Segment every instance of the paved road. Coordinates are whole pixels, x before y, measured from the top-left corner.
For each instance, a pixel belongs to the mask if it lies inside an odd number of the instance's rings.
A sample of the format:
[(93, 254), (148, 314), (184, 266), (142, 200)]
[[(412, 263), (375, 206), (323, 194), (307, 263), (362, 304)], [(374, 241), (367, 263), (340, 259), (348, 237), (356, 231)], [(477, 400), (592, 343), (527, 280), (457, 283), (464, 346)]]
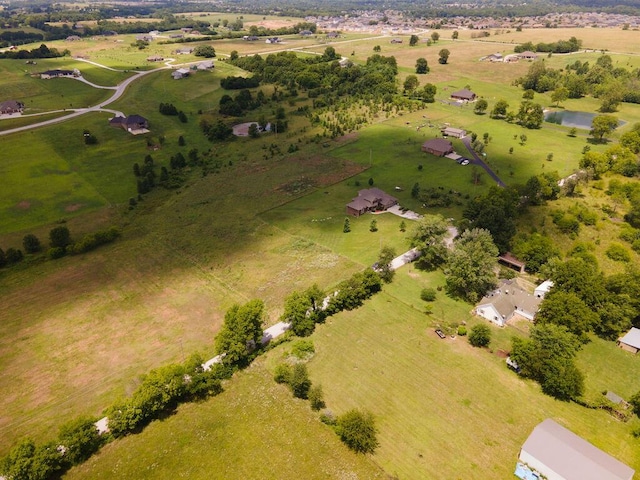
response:
[(471, 145), (471, 140), (469, 136), (465, 136), (467, 137), (462, 138), (462, 142), (464, 143), (472, 157), (471, 163), (481, 166), (496, 182), (498, 186), (503, 187), (507, 186), (504, 183), (490, 168), (477, 154), (473, 149)]
[[(171, 68), (169, 65), (155, 69), (141, 72), (137, 72), (131, 77), (125, 80), (116, 87), (106, 87), (94, 86), (97, 88), (102, 88), (115, 89), (113, 95), (108, 99), (94, 106), (82, 109), (77, 109), (68, 115), (52, 119), (26, 126), (0, 131), (0, 136), (29, 130), (45, 126), (63, 122), (68, 120), (85, 114), (91, 112), (101, 111), (106, 106), (118, 100), (124, 93), (129, 85), (136, 80), (146, 75), (162, 70)], [(52, 79), (51, 81), (57, 81), (60, 79)], [(83, 79), (87, 83), (92, 84)]]

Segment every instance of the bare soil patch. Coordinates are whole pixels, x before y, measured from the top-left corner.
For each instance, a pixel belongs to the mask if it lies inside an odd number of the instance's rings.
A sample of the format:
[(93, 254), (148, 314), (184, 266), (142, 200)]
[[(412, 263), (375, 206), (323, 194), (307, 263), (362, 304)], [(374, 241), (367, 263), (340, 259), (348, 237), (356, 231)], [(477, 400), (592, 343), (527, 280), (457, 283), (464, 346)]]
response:
[(84, 204), (77, 203), (75, 204), (71, 204), (66, 206), (65, 209), (66, 212), (74, 212), (80, 209), (83, 205)]
[(27, 210), (30, 208), (31, 204), (32, 203), (26, 200), (22, 200), (24, 201), (20, 201), (17, 205), (17, 208), (21, 210)]

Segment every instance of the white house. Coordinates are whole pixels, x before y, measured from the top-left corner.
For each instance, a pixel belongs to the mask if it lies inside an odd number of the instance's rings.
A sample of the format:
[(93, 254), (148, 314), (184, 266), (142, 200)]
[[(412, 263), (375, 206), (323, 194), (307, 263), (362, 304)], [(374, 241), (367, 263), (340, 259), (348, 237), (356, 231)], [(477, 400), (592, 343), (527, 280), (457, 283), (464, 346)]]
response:
[(503, 280), (500, 284), (497, 289), (491, 292), (481, 299), (475, 310), (476, 314), (500, 326), (505, 326), (507, 322), (516, 316), (521, 316), (532, 322), (542, 300), (542, 299), (531, 294), (520, 288), (514, 280)]
[(534, 428), (522, 447), (518, 459), (529, 468), (540, 473), (548, 480), (633, 480), (634, 470), (557, 423), (551, 419), (546, 419)]
[(465, 130), (451, 127), (447, 127), (441, 130), (443, 135), (449, 137), (449, 136), (457, 138), (461, 138), (465, 137), (467, 133)]
[(536, 287), (534, 294), (535, 296), (540, 298), (544, 298), (554, 284), (552, 280), (546, 280)]
[(640, 329), (633, 327), (626, 334), (617, 341), (618, 346), (624, 350), (629, 351), (636, 354), (640, 351)]

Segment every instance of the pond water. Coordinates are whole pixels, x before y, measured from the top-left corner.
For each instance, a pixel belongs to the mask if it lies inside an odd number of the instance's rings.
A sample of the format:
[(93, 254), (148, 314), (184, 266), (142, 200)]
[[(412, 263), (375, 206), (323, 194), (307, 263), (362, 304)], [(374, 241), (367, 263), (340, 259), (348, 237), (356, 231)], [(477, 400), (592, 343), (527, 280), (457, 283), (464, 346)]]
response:
[[(559, 111), (551, 111), (545, 112), (545, 121), (548, 122), (564, 126), (585, 129), (591, 129), (593, 118), (598, 114), (578, 111), (566, 111), (563, 110)], [(620, 120), (618, 126), (623, 126), (626, 122)]]

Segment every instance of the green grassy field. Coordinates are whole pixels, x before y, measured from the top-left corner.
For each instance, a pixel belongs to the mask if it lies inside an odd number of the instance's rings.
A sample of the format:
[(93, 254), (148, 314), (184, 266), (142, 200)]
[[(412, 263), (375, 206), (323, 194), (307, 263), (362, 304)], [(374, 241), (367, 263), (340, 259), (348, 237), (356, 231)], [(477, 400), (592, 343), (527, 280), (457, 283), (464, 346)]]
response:
[[(402, 301), (405, 290), (418, 281), (436, 286), (440, 281), (431, 282), (428, 276), (409, 268), (398, 273), (396, 281), (359, 310), (338, 315), (319, 328), (313, 336), (317, 353), (309, 365), (312, 379), (322, 384), (328, 407), (338, 414), (354, 407), (367, 408), (375, 414), (380, 428), (380, 447), (373, 459), (387, 471), (403, 479), (462, 479), (511, 478), (520, 447), (535, 425), (549, 416), (636, 469), (640, 466), (640, 456), (630, 430), (637, 420), (624, 425), (603, 411), (588, 410), (575, 404), (560, 402), (543, 395), (536, 384), (520, 379), (506, 367), (504, 360), (486, 350), (474, 349), (462, 338), (440, 340), (433, 331), (433, 319), (414, 306), (421, 300)], [(588, 362), (601, 355), (615, 354), (612, 361), (592, 370), (588, 379), (589, 389), (620, 387), (625, 382), (629, 383), (624, 392), (640, 388), (638, 377), (623, 375), (636, 369), (636, 359), (632, 357), (619, 358), (614, 345), (597, 342), (580, 360)], [(439, 300), (434, 305), (435, 314), (442, 308), (444, 315), (461, 321), (467, 318), (470, 306), (458, 305), (455, 309)], [(625, 365), (624, 370), (618, 374), (618, 361)], [(614, 373), (616, 380), (608, 379)]]
[(286, 480), (303, 479), (369, 480), (388, 478), (368, 457), (350, 452), (329, 428), (321, 423), (309, 407), (308, 402), (294, 399), (284, 386), (276, 384), (260, 361), (247, 371), (243, 372), (226, 385), (226, 391), (217, 397), (202, 403), (181, 406), (176, 415), (160, 422), (154, 422), (142, 434), (129, 437), (109, 445), (87, 463), (64, 476), (69, 479), (108, 479), (116, 477), (123, 479), (163, 479), (183, 476), (192, 479), (210, 479), (253, 478)]

